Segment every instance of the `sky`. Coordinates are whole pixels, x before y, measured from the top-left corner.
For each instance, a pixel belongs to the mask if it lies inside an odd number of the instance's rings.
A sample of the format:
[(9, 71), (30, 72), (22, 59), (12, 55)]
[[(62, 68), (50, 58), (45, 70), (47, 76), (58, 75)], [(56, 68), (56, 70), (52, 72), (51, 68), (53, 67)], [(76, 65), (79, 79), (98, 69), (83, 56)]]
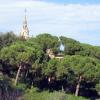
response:
[(17, 34), (18, 36), (21, 31), (23, 23), (24, 17), (24, 10), (26, 7), (27, 11), (27, 15), (28, 25), (30, 33), (30, 36), (35, 36), (41, 33), (49, 33), (53, 35), (60, 36), (64, 36), (75, 39), (83, 43), (88, 43), (88, 44), (100, 46), (100, 0), (0, 0), (0, 32), (5, 32), (12, 31), (16, 34)]

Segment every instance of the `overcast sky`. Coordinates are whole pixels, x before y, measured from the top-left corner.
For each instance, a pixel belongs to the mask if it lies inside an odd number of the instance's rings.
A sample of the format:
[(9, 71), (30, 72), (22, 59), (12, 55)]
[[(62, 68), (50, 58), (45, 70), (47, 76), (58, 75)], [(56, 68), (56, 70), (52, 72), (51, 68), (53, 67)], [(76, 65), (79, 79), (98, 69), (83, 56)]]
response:
[(33, 36), (35, 36), (39, 34), (40, 33), (50, 33), (50, 34), (59, 36), (63, 35), (67, 37), (73, 38), (83, 43), (88, 43), (94, 45), (100, 45), (100, 0), (0, 0), (0, 32), (14, 31), (17, 34), (19, 34), (21, 30), (23, 21), (24, 19), (24, 11), (25, 7), (27, 10), (28, 26), (30, 31), (30, 35)]

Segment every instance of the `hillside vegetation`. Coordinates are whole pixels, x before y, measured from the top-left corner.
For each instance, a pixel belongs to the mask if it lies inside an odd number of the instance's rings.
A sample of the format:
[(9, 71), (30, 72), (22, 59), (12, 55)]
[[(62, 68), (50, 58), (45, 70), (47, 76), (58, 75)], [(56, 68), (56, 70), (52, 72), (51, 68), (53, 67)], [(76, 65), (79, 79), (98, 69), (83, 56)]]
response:
[[(83, 97), (86, 97), (88, 99), (94, 99), (99, 98), (100, 88), (100, 47), (98, 46), (94, 46), (87, 44), (80, 43), (80, 42), (73, 39), (62, 36), (58, 37), (57, 36), (53, 36), (47, 33), (37, 35), (36, 37), (32, 37), (26, 40), (22, 39), (17, 36), (12, 32), (8, 32), (8, 33), (0, 35), (0, 71), (1, 79), (0, 77), (1, 83), (0, 81), (1, 87), (0, 85), (1, 90), (0, 91), (3, 91), (2, 86), (2, 80), (5, 84), (4, 88), (10, 87), (14, 89), (19, 89), (21, 90), (23, 95), (20, 97), (22, 97), (26, 100), (30, 97), (33, 98), (28, 100), (81, 100), (85, 100)], [(48, 56), (47, 51), (48, 49), (52, 50), (52, 51), (55, 56), (61, 55), (64, 57), (61, 59), (57, 59), (56, 57), (52, 59)], [(64, 49), (65, 50), (61, 50), (61, 45), (63, 45)], [(39, 90), (34, 92), (34, 88), (36, 88)], [(8, 79), (10, 83), (5, 83)], [(76, 97), (77, 96), (84, 96), (82, 97)]]

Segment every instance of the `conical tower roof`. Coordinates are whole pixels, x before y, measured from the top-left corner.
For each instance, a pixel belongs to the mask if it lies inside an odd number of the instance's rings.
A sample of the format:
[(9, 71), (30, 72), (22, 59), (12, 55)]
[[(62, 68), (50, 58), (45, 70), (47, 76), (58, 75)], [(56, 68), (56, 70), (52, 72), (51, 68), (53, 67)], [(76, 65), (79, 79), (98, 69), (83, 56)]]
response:
[(22, 32), (21, 30), (20, 36), (25, 39), (28, 39), (29, 37), (29, 31), (27, 23), (27, 22), (26, 9), (25, 10), (25, 15), (23, 23)]

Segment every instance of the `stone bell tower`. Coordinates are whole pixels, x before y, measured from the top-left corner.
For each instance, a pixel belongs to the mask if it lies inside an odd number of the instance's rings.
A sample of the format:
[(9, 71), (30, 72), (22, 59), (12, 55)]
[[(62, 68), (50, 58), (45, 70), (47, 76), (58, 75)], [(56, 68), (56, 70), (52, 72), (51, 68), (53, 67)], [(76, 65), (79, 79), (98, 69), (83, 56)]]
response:
[(25, 17), (23, 23), (23, 25), (22, 29), (20, 33), (20, 37), (24, 39), (28, 39), (29, 37), (29, 31), (27, 23), (27, 19), (26, 12), (27, 12), (25, 8)]

